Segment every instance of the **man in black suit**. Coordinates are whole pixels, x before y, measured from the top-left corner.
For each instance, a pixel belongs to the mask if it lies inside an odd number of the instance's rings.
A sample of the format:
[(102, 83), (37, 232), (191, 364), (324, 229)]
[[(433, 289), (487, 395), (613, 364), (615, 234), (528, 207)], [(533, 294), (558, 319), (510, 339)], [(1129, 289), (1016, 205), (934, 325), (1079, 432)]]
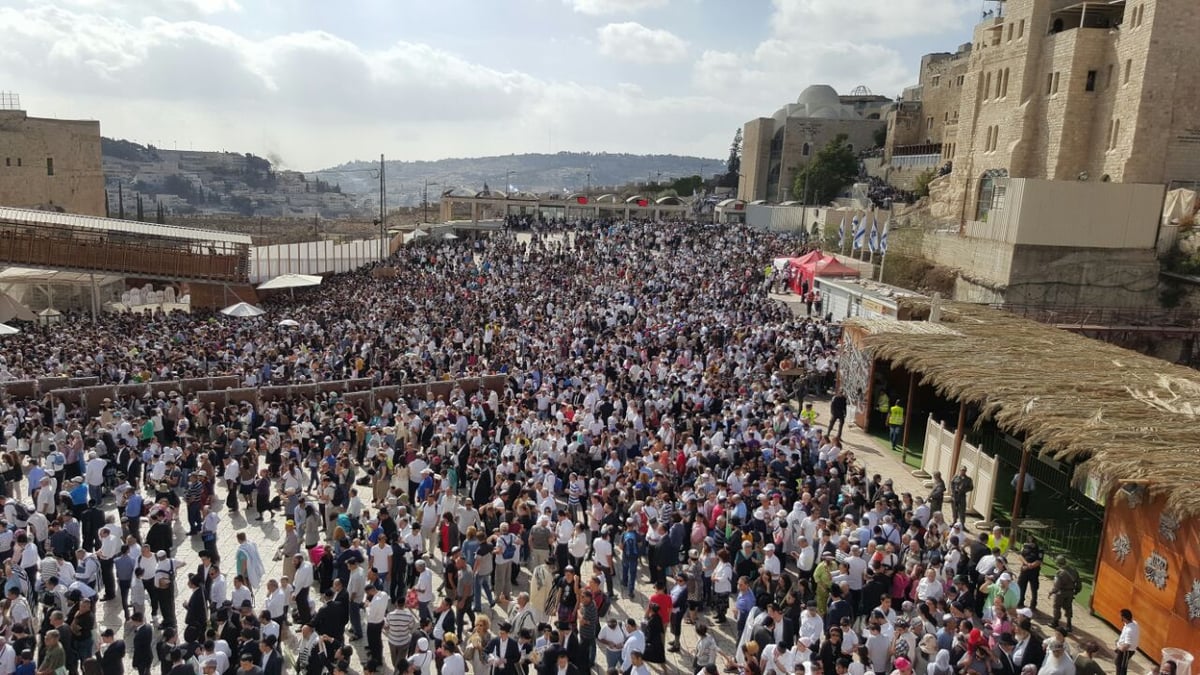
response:
[(98, 657), (102, 671), (106, 675), (123, 675), (124, 671), (123, 661), (126, 653), (126, 648), (124, 640), (116, 640), (113, 629), (107, 627), (101, 634), (101, 645), (98, 651)]
[(132, 615), (131, 620), (134, 627), (133, 634), (133, 666), (139, 675), (150, 675), (151, 668), (153, 663), (154, 647), (154, 638), (153, 629), (145, 621), (144, 614), (139, 611)]
[(558, 651), (556, 662), (554, 666), (554, 670), (551, 671), (551, 675), (580, 675), (581, 672), (578, 666), (570, 661), (567, 651)]
[(202, 581), (198, 575), (191, 575), (188, 580), (188, 584), (191, 594), (187, 602), (185, 612), (185, 623), (184, 640), (190, 643), (203, 639), (208, 619), (208, 604)]
[(493, 675), (518, 675), (517, 668), (521, 658), (521, 650), (516, 640), (510, 636), (511, 624), (506, 621), (500, 623), (498, 627), (498, 636), (490, 641), (485, 650), (490, 662), (494, 664), (492, 671)]
[(272, 635), (259, 642), (259, 649), (262, 655), (259, 662), (263, 675), (282, 675), (283, 663), (282, 656), (275, 650), (276, 638)]
[(1035, 665), (1040, 667), (1047, 655), (1042, 641), (1032, 634), (1032, 627), (1031, 620), (1026, 617), (1021, 617), (1016, 626), (1014, 635), (1016, 642), (1012, 654), (1015, 671), (1020, 672), (1024, 665)]
[(559, 631), (561, 644), (571, 664), (581, 672), (591, 669), (587, 659), (587, 654), (577, 633), (573, 630), (572, 624), (561, 620), (557, 625)]

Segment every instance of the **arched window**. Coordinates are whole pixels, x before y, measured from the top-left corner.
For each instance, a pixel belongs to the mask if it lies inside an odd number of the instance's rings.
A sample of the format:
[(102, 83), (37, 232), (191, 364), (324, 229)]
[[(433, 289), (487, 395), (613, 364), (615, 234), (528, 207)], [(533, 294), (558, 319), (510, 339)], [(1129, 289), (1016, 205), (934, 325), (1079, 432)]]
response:
[(977, 195), (976, 213), (975, 221), (986, 222), (990, 211), (1003, 206), (1007, 189), (1007, 169), (992, 169), (987, 171), (980, 177)]
[(802, 149), (802, 155), (805, 156), (809, 156), (810, 154), (810, 146), (807, 142), (803, 144)]

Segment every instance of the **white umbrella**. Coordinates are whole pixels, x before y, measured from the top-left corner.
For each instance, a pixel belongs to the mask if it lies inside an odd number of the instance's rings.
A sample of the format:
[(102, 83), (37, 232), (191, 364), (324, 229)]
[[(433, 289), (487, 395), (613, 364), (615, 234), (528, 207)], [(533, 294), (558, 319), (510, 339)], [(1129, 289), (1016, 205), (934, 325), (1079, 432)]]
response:
[(278, 325), (285, 327), (298, 327), (300, 326), (299, 322), (291, 319), (284, 319), (279, 321)]
[(228, 316), (244, 318), (245, 317), (256, 317), (266, 313), (263, 309), (245, 302), (240, 302), (220, 310), (224, 314)]
[(20, 333), (20, 330), (14, 327), (10, 326), (6, 324), (0, 324), (0, 336), (15, 335)]
[(448, 240), (456, 240), (460, 238), (452, 232), (448, 232), (443, 235), (443, 239)]
[(412, 238), (418, 238), (428, 236), (428, 232), (425, 231), (417, 227), (411, 234)]
[(259, 285), (257, 288), (261, 290), (288, 289), (320, 285), (323, 282), (321, 276), (288, 273), (278, 276)]

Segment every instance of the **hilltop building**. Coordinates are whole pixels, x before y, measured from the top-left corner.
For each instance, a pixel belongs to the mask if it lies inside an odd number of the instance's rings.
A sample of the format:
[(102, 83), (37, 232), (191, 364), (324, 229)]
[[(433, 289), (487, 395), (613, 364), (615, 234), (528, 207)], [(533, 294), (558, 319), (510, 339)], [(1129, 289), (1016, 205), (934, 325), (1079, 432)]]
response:
[(911, 253), (962, 271), (955, 290), (956, 299), (1009, 304), (1139, 306), (1155, 303), (1158, 269), (1156, 250), (1170, 245), (1158, 232), (1164, 189), (1195, 184), (1200, 176), (1200, 73), (1192, 66), (1200, 56), (1200, 14), (1186, 3), (1157, 0), (1089, 2), (1074, 0), (991, 0), (970, 41), (951, 54), (929, 54), (922, 61), (919, 81), (886, 116), (890, 133), (884, 156), (888, 182), (899, 185), (932, 168), (949, 173), (931, 184), (928, 218), (935, 224), (957, 224), (958, 233), (929, 232)]
[[(862, 150), (876, 147), (876, 135), (885, 128), (884, 113), (892, 103), (889, 98), (872, 94), (860, 86), (849, 96), (841, 96), (829, 85), (812, 85), (805, 89), (794, 104), (784, 105), (771, 116), (754, 119), (743, 124), (742, 173), (739, 179), (738, 198), (745, 202), (764, 200), (773, 203), (804, 199), (803, 195), (791, 194), (795, 172), (808, 163), (817, 150), (840, 134), (846, 134), (852, 148)], [(837, 195), (813, 195), (809, 201), (823, 202), (832, 200)]]
[(19, 99), (13, 94), (0, 94), (0, 205), (31, 208), (97, 216), (105, 215), (104, 176), (101, 161), (100, 125), (98, 121), (80, 120), (65, 120), (31, 117), (20, 108)]

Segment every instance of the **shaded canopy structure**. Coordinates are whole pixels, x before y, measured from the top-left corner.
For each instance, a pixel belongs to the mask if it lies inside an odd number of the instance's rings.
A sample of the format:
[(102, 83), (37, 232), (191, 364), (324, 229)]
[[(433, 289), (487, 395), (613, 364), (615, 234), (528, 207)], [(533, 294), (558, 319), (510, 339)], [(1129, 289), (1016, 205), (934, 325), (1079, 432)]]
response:
[[(1168, 509), (1182, 517), (1200, 516), (1200, 492), (1195, 489), (1200, 477), (1200, 372), (986, 307), (950, 303), (941, 308), (941, 320), (956, 332), (923, 334), (898, 329), (908, 322), (869, 322), (853, 319), (846, 322), (865, 331), (863, 344), (874, 356), (916, 373), (921, 383), (933, 386), (941, 396), (978, 405), (984, 418), (991, 418), (997, 426), (1057, 460), (1082, 463), (1076, 475), (1097, 478), (1103, 492), (1125, 480), (1145, 480), (1152, 495), (1165, 497)], [(899, 302), (917, 316), (929, 315), (929, 301), (911, 298)]]

